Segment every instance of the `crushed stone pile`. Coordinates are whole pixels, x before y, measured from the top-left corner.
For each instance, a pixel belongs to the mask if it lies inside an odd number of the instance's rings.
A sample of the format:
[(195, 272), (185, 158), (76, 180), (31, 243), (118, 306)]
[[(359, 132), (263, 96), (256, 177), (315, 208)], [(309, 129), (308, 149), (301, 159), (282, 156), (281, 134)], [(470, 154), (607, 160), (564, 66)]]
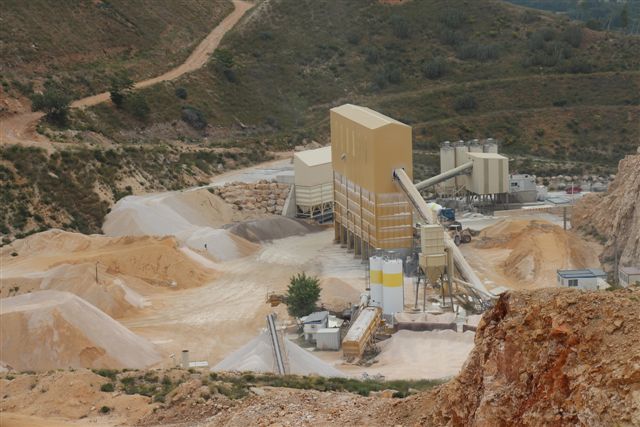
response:
[(637, 266), (640, 262), (640, 154), (636, 155), (629, 155), (619, 162), (618, 173), (609, 188), (607, 194), (589, 194), (579, 200), (574, 207), (571, 220), (573, 226), (582, 232), (594, 236), (604, 242), (605, 248), (600, 258), (605, 267), (612, 269), (614, 261), (614, 253), (617, 239), (619, 262), (621, 266)]
[(257, 243), (268, 242), (275, 240), (292, 236), (302, 236), (312, 232), (322, 231), (327, 228), (315, 224), (311, 224), (303, 221), (280, 216), (236, 223), (226, 229), (235, 235), (251, 242)]
[(547, 221), (541, 220), (526, 220), (506, 219), (482, 230), (473, 243), (474, 248), (509, 250), (509, 254), (500, 266), (503, 274), (516, 282), (537, 284), (541, 286), (555, 286), (557, 269), (597, 268), (600, 264), (591, 246), (575, 234)]
[[(277, 373), (269, 333), (266, 330), (244, 346), (233, 352), (211, 369), (214, 371), (247, 371), (267, 373)], [(343, 373), (285, 338), (284, 343), (290, 373), (300, 375), (317, 375), (327, 377), (344, 377)]]
[(218, 261), (225, 261), (249, 255), (257, 250), (259, 246), (220, 228), (221, 226), (244, 218), (228, 204), (205, 189), (197, 189), (181, 192), (174, 192), (126, 197), (120, 200), (106, 217), (103, 227), (104, 233), (109, 236), (174, 236), (178, 242), (197, 251), (203, 251), (209, 256)]
[(43, 370), (86, 367), (93, 368), (145, 368), (160, 361), (160, 355), (150, 343), (134, 334), (102, 311), (72, 293), (46, 290), (40, 291), (0, 300), (0, 339), (2, 351), (2, 361), (16, 370)]
[(281, 214), (291, 186), (288, 184), (262, 179), (255, 183), (233, 182), (226, 183), (222, 186), (216, 186), (211, 188), (212, 192), (241, 212), (255, 216), (267, 214)]
[(81, 297), (113, 317), (120, 317), (131, 311), (148, 305), (144, 296), (163, 288), (178, 289), (196, 287), (210, 282), (218, 276), (213, 263), (207, 264), (197, 258), (197, 254), (185, 253), (173, 237), (160, 238), (144, 236), (111, 238), (99, 235), (85, 235), (57, 230), (49, 230), (14, 242), (0, 249), (0, 261), (2, 265), (2, 274), (0, 278), (0, 297), (7, 297), (45, 289), (71, 292)]
[(476, 333), (475, 346), (461, 373), (454, 379), (432, 391), (415, 396), (395, 405), (386, 413), (395, 424), (453, 426), (538, 426), (543, 425), (566, 426), (625, 426), (640, 425), (640, 318), (638, 314), (639, 288), (609, 292), (590, 292), (568, 289), (541, 289), (534, 291), (505, 293), (483, 318)]

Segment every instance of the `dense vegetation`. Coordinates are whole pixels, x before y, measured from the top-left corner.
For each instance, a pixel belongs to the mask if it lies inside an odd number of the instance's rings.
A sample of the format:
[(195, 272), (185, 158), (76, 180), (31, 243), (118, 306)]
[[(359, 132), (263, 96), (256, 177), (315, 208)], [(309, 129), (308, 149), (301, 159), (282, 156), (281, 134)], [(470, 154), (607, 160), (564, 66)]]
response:
[[(257, 7), (252, 16), (224, 39), (222, 47), (205, 68), (178, 80), (141, 91), (150, 106), (147, 139), (158, 136), (151, 130), (155, 124), (191, 120), (230, 129), (248, 129), (266, 136), (274, 149), (290, 148), (305, 138), (327, 140), (329, 107), (348, 101), (372, 107), (414, 126), (416, 149), (433, 150), (440, 141), (493, 136), (503, 141), (503, 148), (508, 154), (582, 163), (584, 169), (612, 168), (623, 155), (633, 151), (640, 134), (640, 71), (640, 37), (593, 31), (563, 17), (511, 6), (499, 1), (414, 1), (395, 6), (364, 0), (346, 2), (279, 0)], [(93, 108), (91, 116), (78, 118), (78, 126), (88, 126), (115, 139), (126, 140), (124, 129), (142, 125), (130, 115), (106, 104)], [(162, 129), (165, 137), (181, 138), (180, 129)], [(185, 116), (185, 109), (197, 113)]]
[(606, 0), (506, 0), (518, 5), (565, 14), (573, 19), (585, 21), (588, 28), (599, 30), (604, 29), (614, 29), (635, 34), (640, 34), (640, 2), (633, 0), (612, 1)]

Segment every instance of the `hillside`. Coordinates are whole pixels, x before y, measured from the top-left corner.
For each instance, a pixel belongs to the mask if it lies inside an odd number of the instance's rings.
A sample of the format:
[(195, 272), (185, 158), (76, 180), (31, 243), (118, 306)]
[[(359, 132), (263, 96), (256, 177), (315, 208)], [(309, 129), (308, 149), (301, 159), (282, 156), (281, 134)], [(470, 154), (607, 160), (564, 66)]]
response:
[[(576, 163), (582, 168), (601, 173), (610, 171), (618, 160), (634, 149), (633, 144), (640, 136), (640, 97), (640, 37), (591, 30), (565, 18), (521, 8), (499, 1), (411, 1), (392, 6), (368, 0), (341, 2), (279, 0), (261, 3), (224, 41), (208, 67), (174, 82), (143, 91), (152, 109), (147, 125), (128, 114), (104, 104), (79, 117), (76, 126), (91, 128), (124, 143), (136, 138), (125, 130), (142, 124), (148, 131), (146, 141), (154, 137), (179, 138), (181, 132), (156, 125), (180, 120), (186, 107), (198, 110), (212, 126), (235, 129), (248, 128), (265, 136), (274, 148), (292, 147), (304, 138), (326, 139), (328, 128), (328, 107), (348, 101), (369, 106), (414, 126), (416, 150), (433, 150), (440, 141), (492, 136), (503, 140), (506, 153)], [(190, 96), (180, 101), (174, 93), (181, 86)], [(546, 164), (533, 164), (543, 172)]]
[(111, 73), (125, 68), (135, 80), (152, 76), (162, 69), (168, 69), (182, 62), (193, 48), (233, 7), (227, 0), (194, 0), (187, 2), (140, 0), (107, 0), (88, 1), (76, 0), (60, 2), (7, 0), (2, 2), (2, 18), (0, 28), (0, 55), (3, 59), (1, 71), (3, 91), (10, 96), (29, 96), (33, 90), (39, 90), (47, 80), (53, 81), (74, 97), (96, 93), (106, 89)]

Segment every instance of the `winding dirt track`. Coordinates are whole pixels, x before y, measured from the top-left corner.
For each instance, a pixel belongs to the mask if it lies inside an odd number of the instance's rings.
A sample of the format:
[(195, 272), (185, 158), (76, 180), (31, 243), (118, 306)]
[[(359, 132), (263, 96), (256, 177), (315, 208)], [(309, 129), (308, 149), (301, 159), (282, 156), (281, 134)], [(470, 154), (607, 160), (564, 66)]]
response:
[[(225, 17), (223, 21), (210, 32), (183, 63), (177, 67), (159, 76), (135, 83), (134, 87), (137, 89), (147, 87), (165, 81), (173, 80), (187, 73), (197, 70), (203, 66), (218, 46), (224, 35), (235, 26), (241, 18), (255, 4), (242, 0), (233, 0), (235, 10)], [(35, 132), (36, 123), (43, 117), (43, 113), (37, 112), (29, 112), (5, 117), (0, 119), (0, 144), (18, 144), (45, 148), (49, 151), (54, 150), (54, 143), (45, 137)], [(77, 100), (70, 105), (74, 108), (80, 108), (92, 106), (109, 100), (109, 92), (105, 92)]]

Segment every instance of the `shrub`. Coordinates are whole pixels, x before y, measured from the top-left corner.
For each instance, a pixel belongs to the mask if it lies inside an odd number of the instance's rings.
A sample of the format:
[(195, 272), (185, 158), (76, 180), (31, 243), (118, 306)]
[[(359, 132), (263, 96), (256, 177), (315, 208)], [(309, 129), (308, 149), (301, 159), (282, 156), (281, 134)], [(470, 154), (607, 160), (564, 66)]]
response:
[(443, 28), (439, 34), (439, 38), (442, 43), (453, 46), (458, 46), (465, 40), (461, 32), (451, 29), (447, 28)]
[(68, 115), (70, 102), (70, 98), (61, 91), (55, 88), (50, 87), (45, 89), (44, 93), (40, 94), (36, 94), (31, 97), (33, 111), (40, 111), (45, 113), (46, 120), (56, 125), (63, 126), (67, 124)]
[(127, 72), (123, 71), (115, 74), (110, 77), (110, 86), (109, 90), (110, 94), (110, 98), (116, 107), (121, 108), (124, 104), (124, 100), (130, 93), (133, 88), (134, 84), (133, 80), (129, 76)]
[(106, 383), (101, 385), (100, 390), (103, 392), (113, 392), (115, 389), (115, 387), (113, 383)]
[(379, 54), (377, 50), (374, 48), (370, 47), (366, 49), (365, 53), (366, 57), (366, 61), (371, 64), (375, 64), (378, 62), (379, 58)]
[(459, 9), (455, 9), (451, 8), (452, 9), (447, 9), (442, 13), (440, 17), (440, 21), (446, 26), (450, 28), (456, 29), (462, 27), (466, 21), (466, 17), (463, 11)]
[(429, 61), (424, 64), (423, 69), (423, 73), (427, 78), (432, 79), (436, 79), (442, 77), (446, 72), (447, 65), (445, 60), (441, 57), (436, 57)]
[(306, 316), (314, 311), (318, 300), (320, 296), (321, 289), (317, 278), (308, 276), (303, 272), (291, 277), (287, 292), (285, 299), (288, 311), (291, 316), (298, 317)]
[(476, 100), (474, 96), (470, 94), (465, 94), (456, 98), (454, 102), (454, 109), (459, 112), (462, 111), (474, 110), (477, 106)]
[(562, 35), (562, 39), (573, 47), (577, 48), (581, 45), (582, 39), (582, 28), (578, 26), (574, 25), (565, 29)]
[(196, 130), (200, 130), (204, 129), (207, 125), (207, 121), (203, 113), (199, 110), (193, 107), (184, 107), (181, 112), (181, 119), (190, 126)]
[(184, 100), (187, 99), (188, 95), (188, 94), (187, 90), (183, 87), (179, 87), (175, 89), (175, 93), (176, 97), (177, 97)]
[(111, 408), (107, 406), (102, 406), (100, 409), (100, 413), (105, 414), (107, 414), (111, 412)]
[(148, 117), (150, 112), (150, 108), (144, 96), (138, 93), (130, 96), (126, 100), (126, 110), (130, 113), (136, 118), (140, 120), (144, 120)]
[(347, 35), (347, 40), (350, 44), (354, 45), (358, 45), (360, 41), (360, 35), (356, 33), (352, 32)]
[(392, 15), (390, 23), (391, 21), (392, 32), (396, 37), (401, 39), (405, 39), (409, 38), (410, 34), (409, 24), (406, 18), (402, 16), (398, 15)]
[(484, 45), (473, 43), (469, 43), (461, 47), (458, 51), (458, 57), (463, 60), (472, 59), (478, 60), (484, 62), (497, 59), (499, 55), (499, 49), (498, 45), (494, 44), (488, 45)]

